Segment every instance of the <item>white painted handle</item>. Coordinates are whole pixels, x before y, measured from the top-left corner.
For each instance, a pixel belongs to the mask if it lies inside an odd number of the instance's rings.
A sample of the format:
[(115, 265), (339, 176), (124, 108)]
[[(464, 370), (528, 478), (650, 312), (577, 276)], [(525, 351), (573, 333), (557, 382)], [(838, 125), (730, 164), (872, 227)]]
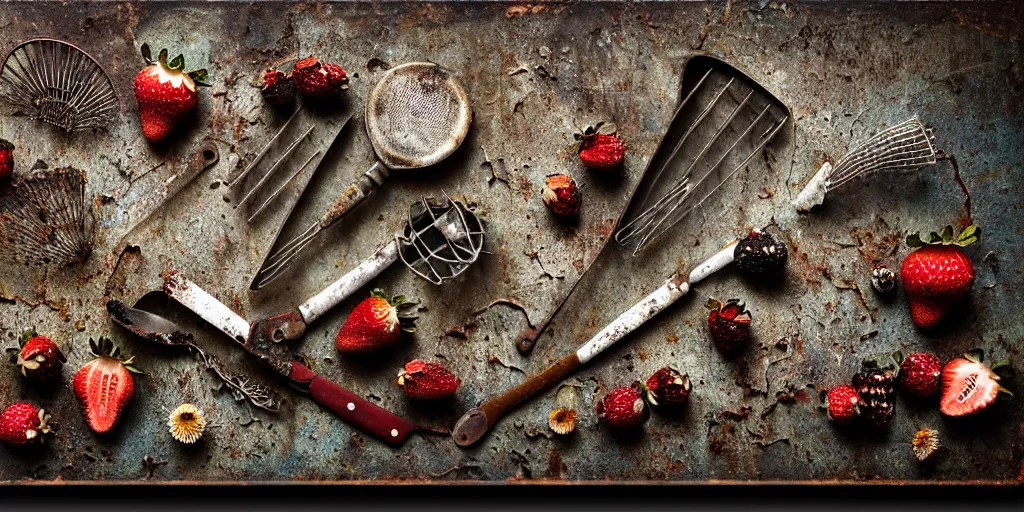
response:
[(396, 261), (398, 257), (398, 243), (394, 240), (376, 251), (373, 255), (362, 262), (356, 267), (301, 305), (298, 309), (304, 321), (308, 324), (321, 316), (377, 276), (386, 268)]
[(203, 319), (229, 336), (239, 342), (245, 342), (248, 338), (250, 327), (249, 322), (194, 283), (179, 273), (167, 277), (164, 287), (165, 292), (172, 298), (195, 313)]
[(576, 352), (579, 361), (584, 364), (669, 306), (689, 291), (689, 285), (685, 282), (678, 282), (674, 278), (669, 280), (664, 284), (617, 318), (592, 338)]
[(693, 269), (689, 275), (688, 283), (693, 284), (701, 281), (712, 274), (723, 268), (734, 260), (735, 247), (739, 240), (733, 240), (717, 253), (710, 257)]
[(792, 201), (792, 205), (800, 212), (809, 212), (814, 206), (821, 205), (824, 201), (827, 190), (828, 182), (828, 176), (832, 169), (832, 164), (826, 161), (798, 195), (796, 199)]

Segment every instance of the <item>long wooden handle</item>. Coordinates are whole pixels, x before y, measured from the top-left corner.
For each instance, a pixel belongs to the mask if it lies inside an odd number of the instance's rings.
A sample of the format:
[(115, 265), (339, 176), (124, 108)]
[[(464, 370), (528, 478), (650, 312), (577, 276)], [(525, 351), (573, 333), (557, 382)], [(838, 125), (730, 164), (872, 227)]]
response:
[(562, 380), (582, 364), (574, 352), (566, 356), (540, 373), (530, 377), (526, 381), (483, 403), (480, 408), (486, 415), (488, 423), (488, 428), (494, 424), (496, 420), (512, 408), (524, 400), (546, 389)]

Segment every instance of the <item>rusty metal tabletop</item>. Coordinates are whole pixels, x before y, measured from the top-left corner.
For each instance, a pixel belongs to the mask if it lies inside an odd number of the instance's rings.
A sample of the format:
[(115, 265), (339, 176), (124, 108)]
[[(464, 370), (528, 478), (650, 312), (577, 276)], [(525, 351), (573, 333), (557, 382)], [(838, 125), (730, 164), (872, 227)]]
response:
[[(105, 66), (125, 107), (111, 131), (67, 137), (23, 117), (0, 117), (0, 135), (19, 146), (19, 174), (37, 160), (88, 171), (87, 195), (98, 221), (96, 247), (87, 262), (68, 268), (0, 267), (0, 347), (15, 348), (20, 331), (33, 326), (65, 348), (64, 383), (89, 357), (88, 338), (108, 334), (134, 356), (140, 369), (135, 397), (112, 433), (91, 433), (68, 386), (44, 393), (25, 385), (13, 364), (0, 366), (0, 404), (26, 399), (50, 409), (61, 429), (42, 449), (26, 453), (0, 448), (0, 481), (549, 481), (818, 481), (976, 482), (1018, 484), (1024, 479), (1024, 408), (1019, 400), (1000, 404), (979, 418), (956, 421), (941, 416), (936, 407), (899, 400), (888, 436), (874, 437), (835, 430), (820, 406), (820, 392), (849, 379), (866, 354), (927, 348), (944, 360), (977, 346), (1024, 369), (1024, 330), (1016, 312), (1024, 287), (1020, 251), (1024, 60), (1019, 3), (762, 2), (544, 3), (35, 2), (0, 4), (0, 47), (4, 52), (31, 37), (55, 37), (81, 46)], [(441, 191), (477, 204), (487, 226), (486, 255), (459, 279), (437, 288), (396, 265), (371, 284), (418, 298), (424, 304), (417, 333), (386, 353), (364, 358), (342, 358), (333, 347), (334, 335), (365, 289), (313, 324), (298, 348), (316, 370), (374, 402), (422, 423), (451, 425), (465, 410), (570, 352), (678, 268), (700, 260), (729, 238), (773, 222), (791, 248), (790, 264), (781, 283), (763, 285), (726, 269), (572, 376), (583, 396), (576, 433), (553, 439), (545, 424), (555, 391), (542, 394), (511, 413), (479, 444), (463, 450), (445, 436), (414, 436), (395, 449), (365, 437), (259, 368), (210, 327), (195, 331), (198, 344), (277, 388), (288, 400), (279, 413), (249, 412), (187, 353), (133, 339), (111, 322), (104, 309), (107, 298), (132, 302), (162, 284), (161, 272), (180, 270), (250, 320), (293, 307), (350, 268), (396, 231), (411, 201)], [(283, 210), (250, 226), (235, 210), (223, 180), (258, 151), (283, 120), (265, 107), (255, 80), (269, 63), (293, 52), (337, 62), (352, 75), (349, 101), (360, 106), (384, 65), (427, 59), (458, 71), (471, 96), (475, 117), (467, 140), (455, 155), (428, 174), (399, 174), (373, 201), (345, 219), (302, 263), (302, 270), (256, 293), (247, 288)], [(687, 59), (703, 53), (725, 59), (760, 82), (788, 105), (795, 119), (763, 156), (770, 173), (744, 171), (708, 204), (674, 228), (670, 242), (640, 258), (612, 245), (606, 247), (529, 357), (516, 352), (514, 335), (547, 315), (601, 248), (673, 116)], [(810, 215), (797, 215), (788, 203), (822, 162), (842, 156), (851, 143), (916, 113), (935, 130), (936, 145), (957, 156), (983, 241), (969, 251), (979, 274), (970, 294), (940, 334), (915, 330), (901, 289), (888, 300), (871, 291), (872, 261), (896, 267), (909, 249), (901, 242), (908, 232), (935, 229), (965, 216), (963, 192), (945, 162), (910, 175), (875, 176), (850, 185)], [(142, 138), (131, 86), (143, 42), (187, 55), (190, 68), (208, 67), (212, 87), (201, 90), (195, 125), (166, 147), (151, 148)], [(593, 401), (612, 386), (644, 378), (668, 363), (688, 373), (696, 388), (682, 418), (653, 415), (640, 436), (617, 437), (598, 424)], [(221, 160), (120, 246), (132, 205), (188, 160), (188, 151), (208, 135), (220, 144)], [(314, 178), (289, 230), (305, 223), (375, 157), (358, 114), (343, 133), (343, 154)], [(724, 360), (709, 341), (702, 304), (709, 297), (745, 299), (754, 316), (755, 344), (738, 359)], [(612, 119), (629, 146), (621, 177), (586, 173), (570, 150), (577, 127)], [(465, 381), (453, 399), (432, 405), (410, 403), (393, 380), (403, 363), (415, 357), (442, 361)], [(578, 225), (556, 223), (539, 200), (544, 175), (567, 171), (580, 182), (584, 205)], [(184, 400), (202, 407), (213, 426), (197, 446), (179, 445), (166, 433), (166, 414)], [(944, 450), (928, 465), (915, 461), (908, 442), (920, 426), (939, 429)], [(129, 180), (164, 161), (149, 179)], [(144, 456), (165, 464), (147, 467)]]

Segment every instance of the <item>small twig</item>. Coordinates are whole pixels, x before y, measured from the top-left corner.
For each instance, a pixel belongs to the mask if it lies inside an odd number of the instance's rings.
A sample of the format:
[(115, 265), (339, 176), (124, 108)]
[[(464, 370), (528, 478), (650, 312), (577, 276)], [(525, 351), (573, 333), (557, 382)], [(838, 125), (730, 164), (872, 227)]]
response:
[(169, 462), (165, 460), (158, 460), (148, 454), (143, 457), (142, 461), (145, 469), (147, 473), (143, 480), (150, 480), (152, 477), (156, 468), (161, 465), (165, 465)]
[(444, 471), (437, 473), (432, 473), (431, 476), (435, 478), (441, 477), (453, 472), (468, 468), (479, 468), (478, 464), (466, 462), (462, 462)]

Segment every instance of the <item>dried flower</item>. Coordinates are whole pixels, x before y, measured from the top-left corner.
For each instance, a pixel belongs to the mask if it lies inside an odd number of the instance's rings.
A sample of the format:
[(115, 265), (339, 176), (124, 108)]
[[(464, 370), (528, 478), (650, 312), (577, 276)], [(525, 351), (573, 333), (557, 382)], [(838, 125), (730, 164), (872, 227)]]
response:
[(202, 437), (206, 424), (202, 411), (191, 404), (186, 403), (181, 405), (172, 412), (167, 423), (170, 432), (175, 439), (186, 444), (192, 444)]
[(911, 442), (914, 454), (918, 460), (923, 462), (933, 455), (940, 446), (939, 438), (939, 434), (937, 430), (927, 429), (919, 429)]
[(572, 408), (562, 407), (552, 410), (549, 414), (549, 426), (556, 434), (565, 435), (572, 433), (575, 427), (576, 411)]
[(872, 280), (871, 280), (873, 288), (880, 293), (887, 293), (893, 289), (895, 285), (896, 277), (895, 273), (884, 265), (876, 264), (872, 272)]

